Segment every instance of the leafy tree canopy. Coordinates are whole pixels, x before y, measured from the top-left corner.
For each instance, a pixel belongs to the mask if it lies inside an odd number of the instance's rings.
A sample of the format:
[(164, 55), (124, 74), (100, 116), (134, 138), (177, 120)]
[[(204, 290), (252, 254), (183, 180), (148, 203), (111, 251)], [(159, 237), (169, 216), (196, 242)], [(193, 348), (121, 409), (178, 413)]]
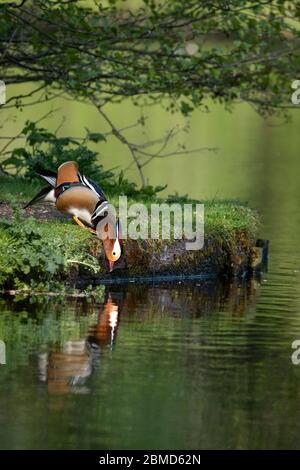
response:
[[(182, 112), (187, 113), (196, 106), (202, 105), (205, 97), (227, 103), (237, 100), (243, 100), (251, 103), (264, 113), (290, 105), (291, 81), (296, 79), (299, 71), (299, 28), (300, 8), (298, 2), (281, 0), (260, 0), (256, 1), (234, 0), (163, 0), (143, 0), (132, 2), (117, 0), (100, 1), (52, 0), (18, 0), (4, 3), (0, 6), (1, 56), (0, 61), (2, 78), (8, 84), (36, 82), (38, 91), (45, 90), (44, 98), (49, 98), (56, 90), (61, 90), (73, 96), (102, 103), (107, 101), (119, 101), (127, 97), (157, 101), (165, 97), (170, 98), (170, 106), (180, 106)], [(15, 105), (21, 102), (16, 96), (11, 99)]]

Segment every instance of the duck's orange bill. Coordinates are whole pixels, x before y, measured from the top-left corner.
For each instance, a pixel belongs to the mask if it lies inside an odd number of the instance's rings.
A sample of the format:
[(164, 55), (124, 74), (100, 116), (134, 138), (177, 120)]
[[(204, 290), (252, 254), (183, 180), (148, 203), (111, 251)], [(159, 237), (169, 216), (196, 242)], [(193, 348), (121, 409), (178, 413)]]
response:
[(114, 261), (110, 261), (109, 259), (109, 271), (112, 272), (114, 264)]

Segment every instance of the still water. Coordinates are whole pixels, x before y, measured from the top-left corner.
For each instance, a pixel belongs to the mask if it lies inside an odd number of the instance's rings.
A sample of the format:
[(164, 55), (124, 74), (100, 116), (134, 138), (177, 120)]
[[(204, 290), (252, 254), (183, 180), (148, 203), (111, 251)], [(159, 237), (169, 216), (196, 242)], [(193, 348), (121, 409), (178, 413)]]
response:
[[(155, 183), (169, 182), (169, 192), (189, 193), (193, 197), (240, 198), (258, 209), (262, 215), (261, 237), (270, 239), (269, 269), (260, 279), (241, 284), (216, 282), (205, 284), (188, 282), (179, 284), (112, 286), (104, 290), (102, 301), (98, 303), (76, 300), (35, 298), (29, 299), (1, 299), (0, 304), (0, 337), (6, 341), (6, 365), (0, 365), (0, 448), (101, 449), (177, 449), (228, 448), (241, 449), (256, 448), (300, 448), (300, 367), (291, 363), (291, 343), (300, 337), (300, 200), (298, 141), (300, 119), (296, 114), (292, 124), (265, 123), (248, 108), (240, 107), (231, 115), (214, 106), (210, 115), (194, 114), (191, 123), (190, 143), (195, 146), (199, 137), (201, 146), (212, 145), (220, 148), (217, 155), (190, 156), (155, 162), (146, 175)], [(103, 156), (106, 166), (121, 164), (121, 156), (113, 141), (108, 156)], [(135, 112), (128, 108), (128, 120)], [(80, 120), (93, 119), (81, 114)]]

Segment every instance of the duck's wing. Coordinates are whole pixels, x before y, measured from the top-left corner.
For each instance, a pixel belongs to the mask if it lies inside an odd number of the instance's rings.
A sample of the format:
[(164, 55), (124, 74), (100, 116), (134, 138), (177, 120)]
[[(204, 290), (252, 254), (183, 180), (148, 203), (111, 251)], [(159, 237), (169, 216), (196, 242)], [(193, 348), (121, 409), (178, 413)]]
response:
[(82, 174), (78, 173), (79, 178), (82, 184), (83, 184), (90, 189), (96, 193), (101, 201), (107, 201), (107, 199), (103, 191), (94, 181)]
[(54, 188), (48, 186), (44, 188), (43, 188), (35, 197), (24, 206), (24, 209), (28, 208), (28, 207), (33, 205), (37, 203), (42, 201), (45, 202), (55, 202), (54, 189)]
[(39, 170), (41, 171), (36, 171), (37, 174), (48, 182), (49, 185), (54, 188), (56, 185), (56, 180), (57, 176), (54, 172), (46, 170)]

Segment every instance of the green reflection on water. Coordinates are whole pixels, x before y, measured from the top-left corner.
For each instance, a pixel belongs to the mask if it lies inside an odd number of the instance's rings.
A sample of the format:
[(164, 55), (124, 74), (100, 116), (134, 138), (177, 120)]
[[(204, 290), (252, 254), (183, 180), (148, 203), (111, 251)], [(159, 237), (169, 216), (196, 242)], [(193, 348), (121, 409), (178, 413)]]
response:
[(1, 301), (0, 331), (7, 344), (7, 365), (1, 368), (0, 383), (1, 388), (0, 399), (1, 419), (5, 426), (0, 432), (1, 448), (92, 448), (96, 449), (131, 448), (249, 448), (298, 446), (297, 433), (299, 426), (296, 416), (298, 369), (290, 363), (289, 329), (284, 318), (272, 314), (266, 322), (265, 313), (255, 307), (261, 292), (260, 282), (250, 281), (245, 284), (187, 284), (160, 287), (124, 286), (107, 290), (104, 304), (96, 305), (80, 302), (64, 304), (55, 300), (33, 303), (28, 307), (27, 301)]

